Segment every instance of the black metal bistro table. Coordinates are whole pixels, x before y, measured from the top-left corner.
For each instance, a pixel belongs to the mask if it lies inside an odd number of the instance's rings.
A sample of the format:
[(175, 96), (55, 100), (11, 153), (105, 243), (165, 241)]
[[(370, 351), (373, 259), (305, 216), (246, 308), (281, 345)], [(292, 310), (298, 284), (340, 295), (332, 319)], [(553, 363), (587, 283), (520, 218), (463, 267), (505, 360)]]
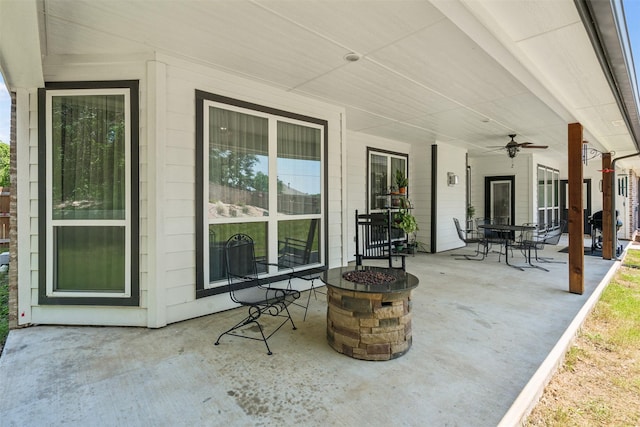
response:
[(520, 232), (534, 230), (536, 226), (530, 225), (497, 224), (478, 224), (478, 228), (486, 231), (495, 233), (505, 246), (505, 263), (509, 266), (524, 271), (524, 267), (512, 264), (509, 261), (509, 247), (513, 240), (512, 235), (516, 232)]
[(323, 273), (323, 280), (327, 287), (327, 338), (330, 345), (336, 351), (357, 359), (370, 360), (389, 360), (402, 356), (410, 349), (412, 342), (411, 319), (411, 291), (419, 285), (418, 277), (399, 269), (364, 266), (344, 267), (329, 269)]

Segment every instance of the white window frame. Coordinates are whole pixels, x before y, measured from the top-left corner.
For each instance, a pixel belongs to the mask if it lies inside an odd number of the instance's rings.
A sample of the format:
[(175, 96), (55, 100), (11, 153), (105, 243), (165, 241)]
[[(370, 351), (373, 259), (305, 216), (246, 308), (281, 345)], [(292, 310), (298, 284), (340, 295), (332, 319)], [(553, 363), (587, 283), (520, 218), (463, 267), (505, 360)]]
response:
[[(91, 297), (102, 298), (131, 298), (131, 232), (131, 162), (131, 114), (130, 91), (126, 88), (97, 88), (95, 89), (69, 89), (49, 90), (46, 94), (46, 173), (47, 177), (46, 186), (46, 297), (83, 298)], [(53, 220), (53, 211), (52, 194), (53, 170), (52, 151), (53, 147), (52, 110), (52, 97), (67, 96), (91, 96), (94, 95), (124, 95), (125, 127), (125, 219), (119, 220)], [(62, 226), (83, 226), (87, 227), (104, 226), (125, 227), (125, 280), (123, 292), (87, 291), (55, 291), (54, 286), (54, 228)]]

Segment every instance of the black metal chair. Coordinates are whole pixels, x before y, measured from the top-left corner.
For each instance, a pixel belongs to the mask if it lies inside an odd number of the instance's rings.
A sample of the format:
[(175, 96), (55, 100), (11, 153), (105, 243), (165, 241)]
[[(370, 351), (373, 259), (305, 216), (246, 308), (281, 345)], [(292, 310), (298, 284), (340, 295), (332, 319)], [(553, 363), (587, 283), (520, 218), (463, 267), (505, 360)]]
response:
[(452, 256), (461, 256), (468, 260), (474, 260), (479, 261), (484, 259), (486, 255), (488, 246), (487, 245), (487, 240), (483, 234), (470, 230), (463, 231), (460, 224), (459, 220), (457, 218), (453, 218), (457, 233), (459, 238), (467, 245), (472, 244), (470, 245), (476, 244), (476, 251), (474, 255), (460, 254), (452, 254)]
[[(221, 337), (225, 334), (248, 339), (263, 341), (266, 347), (268, 356), (272, 353), (266, 341), (288, 321), (290, 322), (295, 331), (296, 327), (288, 310), (288, 305), (300, 297), (300, 293), (295, 290), (272, 287), (258, 276), (257, 264), (253, 239), (245, 234), (236, 234), (227, 240), (224, 254), (227, 271), (229, 293), (232, 300), (242, 306), (248, 307), (248, 315), (234, 326), (221, 334), (216, 341), (215, 345), (219, 344)], [(276, 317), (280, 317), (284, 319), (269, 335), (265, 337), (264, 329), (259, 320), (264, 313)], [(239, 334), (237, 330), (249, 324), (254, 324), (258, 327), (261, 337)]]
[(558, 245), (560, 239), (566, 226), (566, 220), (561, 220), (558, 224), (545, 229), (536, 228), (525, 235), (522, 240), (520, 248), (527, 259), (529, 265), (548, 271), (544, 268), (532, 264), (532, 256), (537, 262), (548, 263), (567, 263), (564, 261), (555, 261), (550, 257), (541, 257), (538, 255), (538, 251), (543, 250), (546, 245)]
[[(356, 209), (355, 214), (356, 266), (361, 266), (364, 260), (387, 260), (389, 268), (399, 268), (406, 271), (406, 254), (394, 250), (392, 228), (392, 215), (390, 209), (384, 213), (379, 213), (359, 214)], [(400, 258), (401, 262), (401, 267), (394, 267), (393, 258)]]
[(550, 261), (553, 259), (549, 257), (538, 257), (538, 250), (543, 250), (545, 245), (558, 245), (560, 239), (565, 230), (567, 222), (566, 220), (560, 220), (559, 223), (548, 228), (544, 234), (540, 239), (541, 240), (540, 244), (535, 247), (535, 257), (536, 261), (544, 262), (548, 262), (567, 263), (563, 261)]
[(306, 321), (306, 317), (308, 310), (311, 294), (317, 300), (316, 292), (325, 295), (327, 294), (319, 290), (314, 281), (320, 277), (317, 273), (311, 274), (296, 270), (297, 267), (303, 267), (312, 262), (318, 262), (317, 258), (312, 260), (314, 240), (318, 223), (318, 219), (310, 219), (310, 223), (306, 241), (290, 237), (285, 237), (283, 241), (279, 242), (279, 249), (278, 266), (281, 268), (288, 268), (292, 270), (289, 273), (290, 277), (287, 289), (291, 289), (291, 280), (294, 278), (301, 279), (310, 282), (309, 292), (306, 304), (302, 303), (294, 302), (294, 304), (305, 309), (303, 321)]

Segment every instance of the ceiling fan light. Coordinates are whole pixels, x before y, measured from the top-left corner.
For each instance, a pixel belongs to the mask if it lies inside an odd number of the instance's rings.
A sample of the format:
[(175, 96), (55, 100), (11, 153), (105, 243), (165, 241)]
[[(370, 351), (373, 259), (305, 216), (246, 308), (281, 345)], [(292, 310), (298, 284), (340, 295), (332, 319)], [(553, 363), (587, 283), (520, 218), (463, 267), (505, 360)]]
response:
[(507, 146), (507, 153), (509, 157), (509, 158), (514, 159), (518, 152), (519, 152), (519, 148), (517, 146), (513, 145), (511, 146)]

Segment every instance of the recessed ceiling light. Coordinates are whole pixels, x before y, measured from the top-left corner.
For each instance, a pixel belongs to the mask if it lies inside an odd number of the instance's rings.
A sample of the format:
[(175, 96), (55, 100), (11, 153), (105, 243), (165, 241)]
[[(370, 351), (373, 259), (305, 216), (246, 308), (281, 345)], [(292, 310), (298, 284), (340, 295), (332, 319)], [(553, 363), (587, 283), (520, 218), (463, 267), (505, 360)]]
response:
[(358, 53), (350, 52), (344, 56), (344, 59), (348, 62), (355, 62), (359, 60), (360, 59), (360, 55), (356, 54)]

